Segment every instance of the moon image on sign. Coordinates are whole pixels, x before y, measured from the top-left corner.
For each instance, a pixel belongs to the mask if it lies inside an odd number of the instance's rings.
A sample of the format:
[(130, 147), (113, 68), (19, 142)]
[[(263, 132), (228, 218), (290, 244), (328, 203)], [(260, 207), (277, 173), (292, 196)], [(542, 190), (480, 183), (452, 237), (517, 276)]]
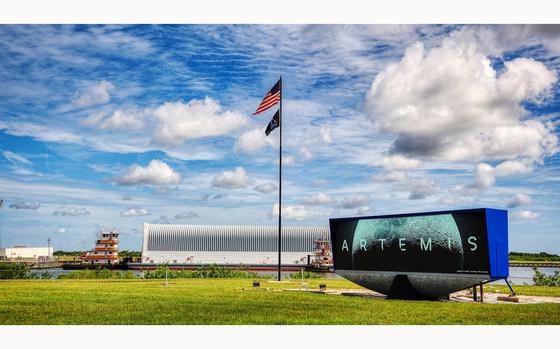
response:
[(463, 267), (464, 252), (460, 233), (452, 214), (442, 214), (429, 216), (416, 216), (376, 219), (368, 219), (360, 220), (356, 227), (352, 245), (352, 262), (355, 270), (375, 270), (379, 271), (388, 270), (408, 271), (412, 269), (437, 270), (445, 272), (455, 272)]

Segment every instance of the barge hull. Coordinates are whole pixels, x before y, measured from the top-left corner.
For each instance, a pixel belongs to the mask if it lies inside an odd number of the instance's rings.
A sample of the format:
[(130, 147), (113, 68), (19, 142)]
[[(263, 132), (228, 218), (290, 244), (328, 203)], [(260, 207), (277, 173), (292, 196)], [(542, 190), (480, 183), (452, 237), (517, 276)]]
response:
[(61, 268), (64, 270), (85, 270), (90, 269), (92, 270), (102, 268), (102, 269), (119, 270), (129, 270), (129, 269), (128, 265), (124, 263), (122, 264), (106, 264), (108, 265), (97, 264), (93, 265), (89, 264), (72, 264), (68, 263), (66, 264), (62, 264)]

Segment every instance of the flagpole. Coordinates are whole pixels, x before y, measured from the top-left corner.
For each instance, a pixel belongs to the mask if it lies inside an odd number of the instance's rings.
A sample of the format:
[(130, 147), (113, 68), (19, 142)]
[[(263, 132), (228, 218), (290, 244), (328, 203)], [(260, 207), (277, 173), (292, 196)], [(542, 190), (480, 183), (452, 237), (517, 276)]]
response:
[(279, 196), (278, 229), (278, 281), (281, 281), (281, 237), (282, 197), (282, 127), (283, 123), (282, 118), (282, 102), (283, 98), (282, 81), (282, 76), (280, 76), (279, 85), (280, 96), (279, 113), (279, 136), (280, 140), (279, 145)]

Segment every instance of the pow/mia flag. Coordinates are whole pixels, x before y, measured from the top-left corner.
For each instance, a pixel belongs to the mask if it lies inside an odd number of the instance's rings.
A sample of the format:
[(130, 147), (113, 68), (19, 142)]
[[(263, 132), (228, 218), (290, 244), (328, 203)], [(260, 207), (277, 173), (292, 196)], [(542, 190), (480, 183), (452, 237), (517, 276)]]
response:
[(273, 130), (279, 126), (279, 109), (274, 115), (273, 117), (267, 126), (266, 130), (265, 131), (265, 135), (268, 136)]

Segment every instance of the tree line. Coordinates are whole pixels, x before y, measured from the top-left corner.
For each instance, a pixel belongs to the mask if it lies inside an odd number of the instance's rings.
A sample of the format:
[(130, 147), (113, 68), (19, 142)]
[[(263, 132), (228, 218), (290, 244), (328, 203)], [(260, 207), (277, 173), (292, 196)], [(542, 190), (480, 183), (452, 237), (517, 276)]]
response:
[(519, 252), (509, 252), (509, 260), (526, 261), (560, 261), (560, 256), (555, 254), (551, 254), (544, 252), (535, 253)]

